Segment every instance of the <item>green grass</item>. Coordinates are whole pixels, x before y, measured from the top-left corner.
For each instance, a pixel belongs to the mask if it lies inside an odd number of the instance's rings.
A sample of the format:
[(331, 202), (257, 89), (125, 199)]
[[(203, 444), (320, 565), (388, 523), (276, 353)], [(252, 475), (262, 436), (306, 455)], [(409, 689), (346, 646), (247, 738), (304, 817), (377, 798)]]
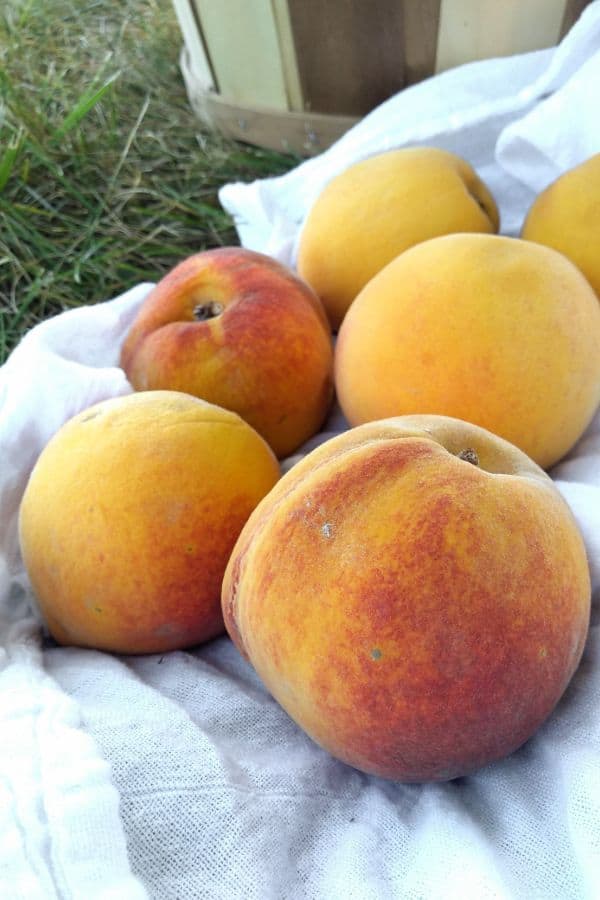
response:
[(190, 108), (177, 62), (183, 38), (169, 0), (8, 0), (0, 8), (0, 363), (28, 329), (38, 321), (70, 307), (106, 300), (141, 281), (156, 280), (182, 258), (201, 249), (239, 242), (229, 216), (221, 209), (216, 195), (220, 186), (232, 180), (249, 180), (286, 171), (298, 161), (292, 157), (227, 141), (205, 130)]

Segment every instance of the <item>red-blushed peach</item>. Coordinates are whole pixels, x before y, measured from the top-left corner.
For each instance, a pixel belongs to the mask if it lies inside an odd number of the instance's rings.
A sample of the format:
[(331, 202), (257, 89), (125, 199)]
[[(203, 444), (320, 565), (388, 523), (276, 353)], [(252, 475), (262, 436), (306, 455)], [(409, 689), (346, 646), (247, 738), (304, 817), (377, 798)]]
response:
[(590, 611), (590, 577), (584, 545), (572, 513), (547, 474), (517, 448), (476, 425), (445, 417), (414, 415), (370, 423), (348, 431), (320, 446), (287, 472), (251, 515), (235, 546), (225, 573), (222, 598), (225, 624), (233, 641), (289, 715), (320, 745), (341, 760), (365, 772), (400, 781), (448, 780), (475, 770), (516, 750), (539, 728), (561, 698), (579, 662), (586, 638)]
[(529, 241), (493, 235), (455, 234), (421, 243), (397, 257), (370, 281), (351, 307), (341, 327), (335, 351), (335, 383), (340, 404), (351, 425), (398, 415), (427, 413), (457, 417), (479, 425), (514, 443), (544, 468), (549, 468), (569, 451), (585, 430), (600, 402), (600, 304), (588, 282), (568, 259), (554, 250)]
[(250, 512), (279, 478), (279, 464), (265, 441), (238, 415), (182, 393), (157, 391), (143, 392), (100, 402), (67, 421), (44, 448), (32, 472), (20, 507), (19, 528), (23, 559), (35, 596), (51, 633), (59, 643), (130, 654), (162, 652), (194, 645), (224, 631), (220, 600), (221, 579), (233, 545)]
[(135, 390), (169, 389), (187, 392), (237, 413), (264, 437), (279, 457), (286, 456), (318, 431), (329, 409), (333, 391), (333, 354), (331, 333), (321, 303), (312, 290), (289, 269), (268, 256), (234, 246), (205, 251), (189, 257), (169, 272), (147, 296), (122, 346), (121, 365)]
[(468, 162), (455, 154), (435, 147), (418, 146), (392, 150), (377, 154), (350, 166), (327, 183), (310, 210), (301, 231), (298, 250), (298, 271), (321, 298), (334, 329), (338, 329), (350, 305), (368, 281), (395, 257), (413, 245), (436, 236), (457, 232), (498, 232), (499, 216), (494, 198)]

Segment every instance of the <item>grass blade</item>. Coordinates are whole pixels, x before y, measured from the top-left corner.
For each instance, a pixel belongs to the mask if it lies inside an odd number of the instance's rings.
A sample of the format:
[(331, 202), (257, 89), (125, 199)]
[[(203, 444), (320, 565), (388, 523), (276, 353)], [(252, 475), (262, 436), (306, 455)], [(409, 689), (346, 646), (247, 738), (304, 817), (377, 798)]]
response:
[(51, 137), (52, 142), (60, 139), (71, 130), (76, 127), (87, 114), (102, 98), (120, 75), (120, 71), (112, 75), (100, 88), (87, 90), (79, 99), (65, 118), (59, 127), (55, 129)]
[(20, 129), (13, 139), (8, 145), (5, 150), (0, 161), (0, 192), (2, 192), (10, 177), (15, 163), (21, 149), (25, 136), (24, 129)]

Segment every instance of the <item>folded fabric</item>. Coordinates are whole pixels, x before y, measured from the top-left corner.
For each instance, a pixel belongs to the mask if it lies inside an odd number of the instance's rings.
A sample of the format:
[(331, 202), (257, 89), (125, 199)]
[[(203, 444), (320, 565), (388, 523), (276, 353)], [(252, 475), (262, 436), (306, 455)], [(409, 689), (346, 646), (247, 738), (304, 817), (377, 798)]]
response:
[(596, 49), (595, 53), (578, 69), (560, 89), (543, 99), (526, 115), (507, 126), (500, 135), (496, 147), (496, 159), (504, 169), (536, 192), (541, 191), (561, 174), (600, 151), (600, 117), (597, 111), (597, 97), (595, 86), (600, 85), (600, 50)]
[[(140, 285), (112, 301), (63, 313), (31, 330), (0, 371), (0, 767), (0, 895), (14, 900), (38, 898), (194, 898), (355, 898), (359, 900), (395, 898), (595, 898), (600, 880), (600, 716), (600, 413), (567, 458), (551, 474), (580, 524), (589, 557), (594, 594), (591, 629), (581, 666), (552, 717), (521, 750), (467, 778), (436, 785), (400, 785), (369, 777), (334, 760), (310, 741), (276, 704), (226, 636), (192, 651), (136, 658), (55, 646), (44, 638), (20, 558), (17, 531), (18, 507), (30, 470), (46, 442), (69, 416), (98, 400), (132, 390), (118, 366), (119, 347), (150, 285)], [(600, 47), (600, 0), (591, 5), (557, 49), (471, 64), (407, 89), (378, 108), (325, 153), (279, 178), (222, 188), (221, 202), (234, 215), (242, 243), (292, 263), (299, 231), (310, 204), (326, 181), (352, 161), (387, 148), (425, 142), (462, 154), (474, 165), (499, 200), (504, 233), (516, 234), (534, 193), (558, 173), (600, 147), (597, 116), (592, 115)], [(285, 469), (312, 446), (346, 427), (337, 411), (320, 434), (283, 465)]]

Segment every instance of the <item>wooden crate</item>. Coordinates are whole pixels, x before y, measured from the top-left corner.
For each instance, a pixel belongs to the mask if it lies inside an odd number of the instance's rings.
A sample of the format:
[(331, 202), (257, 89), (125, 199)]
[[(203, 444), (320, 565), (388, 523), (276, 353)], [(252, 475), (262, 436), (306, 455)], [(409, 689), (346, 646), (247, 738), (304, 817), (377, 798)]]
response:
[(469, 61), (524, 52), (556, 44), (591, 0), (377, 0), (173, 0), (184, 40), (181, 67), (190, 101), (195, 111), (208, 126), (238, 140), (306, 156), (321, 152), (370, 110), (402, 88), (444, 70)]

